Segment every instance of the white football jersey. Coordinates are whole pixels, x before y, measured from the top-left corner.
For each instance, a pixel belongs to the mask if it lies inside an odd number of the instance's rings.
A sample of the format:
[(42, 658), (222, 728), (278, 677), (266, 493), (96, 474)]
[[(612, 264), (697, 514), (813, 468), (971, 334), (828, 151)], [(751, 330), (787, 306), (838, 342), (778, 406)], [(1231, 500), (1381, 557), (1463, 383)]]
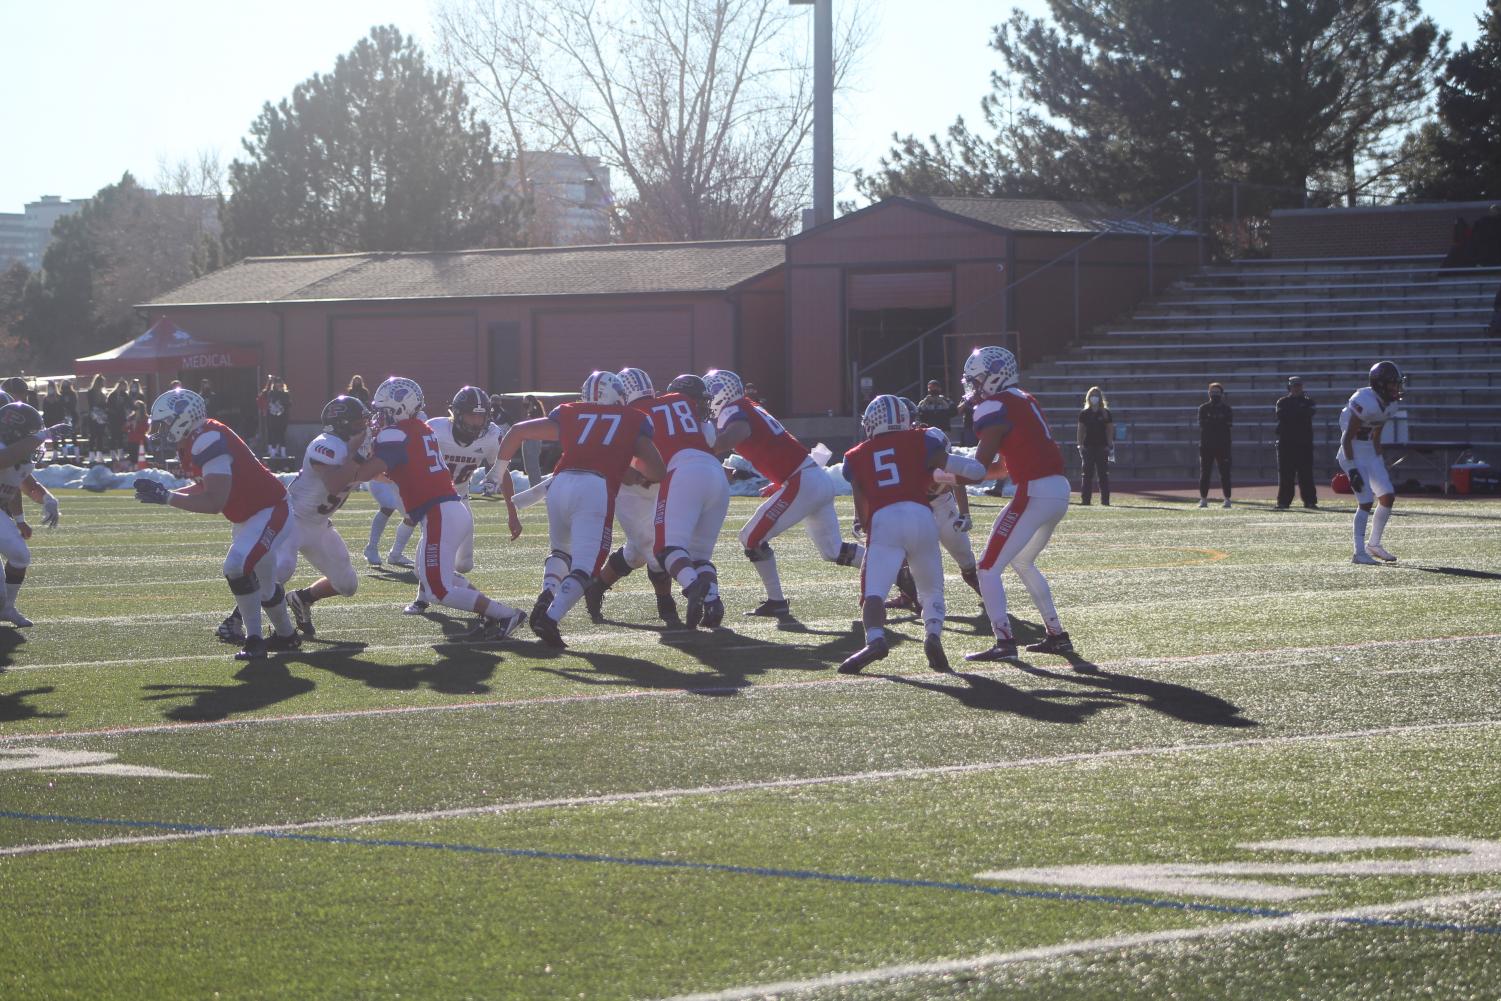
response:
[(0, 471), (0, 508), (9, 508), (10, 504), (20, 493), (21, 486), (27, 475), (31, 473), (34, 467), (32, 463), (26, 462)]
[(1347, 430), (1352, 416), (1360, 420), (1364, 428), (1376, 429), (1388, 422), (1396, 414), (1400, 401), (1384, 402), (1373, 387), (1365, 387), (1354, 392), (1341, 412), (1339, 424), (1342, 433)]
[(300, 472), (288, 487), (290, 502), (295, 515), (309, 519), (328, 518), (345, 503), (354, 485), (338, 494), (330, 494), (314, 465), (340, 466), (344, 464), (349, 455), (348, 443), (332, 434), (326, 432), (319, 435), (307, 446)]
[(470, 492), (470, 481), (477, 468), (494, 468), (498, 460), (499, 447), (504, 430), (493, 423), (487, 424), (486, 429), (467, 445), (460, 445), (453, 437), (453, 421), (451, 417), (436, 417), (428, 422), (452, 477), (456, 491), (461, 498), (467, 498)]

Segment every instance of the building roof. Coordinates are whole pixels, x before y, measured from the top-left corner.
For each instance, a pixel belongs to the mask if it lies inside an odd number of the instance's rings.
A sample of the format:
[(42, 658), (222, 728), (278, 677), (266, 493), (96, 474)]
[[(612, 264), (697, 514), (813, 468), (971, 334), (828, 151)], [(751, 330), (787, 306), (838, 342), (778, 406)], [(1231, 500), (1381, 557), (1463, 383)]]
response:
[[(1052, 233), (1105, 233), (1145, 235), (1149, 230), (1144, 214), (1082, 202), (1045, 199), (1010, 199), (938, 196), (904, 196), (907, 200), (1010, 231)], [(1189, 231), (1155, 219), (1151, 229), (1157, 236), (1194, 235)]]
[(254, 304), (332, 301), (703, 292), (725, 291), (784, 264), (786, 247), (781, 239), (659, 244), (627, 244), (577, 247), (482, 250), (422, 253), (384, 253), (250, 258), (187, 283), (143, 304), (142, 308), (220, 304)]

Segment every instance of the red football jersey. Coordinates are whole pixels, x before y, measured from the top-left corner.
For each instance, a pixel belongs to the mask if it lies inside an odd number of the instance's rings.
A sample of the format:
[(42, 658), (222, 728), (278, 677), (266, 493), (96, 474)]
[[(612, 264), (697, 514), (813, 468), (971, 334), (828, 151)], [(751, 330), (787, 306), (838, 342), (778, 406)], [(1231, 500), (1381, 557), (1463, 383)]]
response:
[[(286, 499), (286, 488), (259, 460), (241, 438), (230, 427), (210, 418), (199, 430), (179, 443), (178, 456), (182, 473), (186, 477), (197, 479), (204, 475), (203, 467), (224, 456), (229, 457), (231, 482), (229, 499), (222, 513), (232, 523), (241, 523), (262, 510)], [(195, 456), (194, 447), (199, 446)]]
[(433, 505), (447, 498), (456, 498), (453, 480), (439, 444), (430, 427), (422, 419), (411, 417), (378, 431), (373, 448), (374, 454), (387, 464), (386, 476), (397, 486), (403, 505), (409, 516), (420, 517)]
[(1010, 423), (1011, 429), (1000, 444), (1000, 453), (1004, 456), (1010, 478), (1019, 484), (1050, 476), (1063, 474), (1064, 467), (1061, 453), (1038, 404), (1032, 396), (1019, 388), (1012, 387), (985, 398), (974, 408), (974, 431), (979, 434), (986, 428), (1001, 422)]
[(868, 527), (875, 512), (892, 504), (906, 501), (927, 507), (932, 480), (929, 460), (933, 454), (945, 451), (943, 439), (922, 428), (887, 432), (857, 444), (844, 454), (843, 476), (858, 487), (863, 509), (858, 512), (863, 524)]
[(721, 432), (736, 421), (745, 421), (750, 429), (750, 435), (734, 447), (734, 451), (751, 463), (759, 473), (776, 484), (784, 483), (807, 459), (810, 452), (773, 417), (761, 407), (743, 397), (724, 406), (719, 413), (718, 428)]
[(605, 478), (612, 494), (619, 486), (622, 475), (635, 456), (636, 442), (639, 436), (654, 437), (653, 421), (643, 411), (632, 406), (598, 404), (578, 401), (561, 405), (549, 413), (548, 418), (558, 424), (562, 454), (555, 467), (555, 473), (571, 469), (597, 472)]
[(637, 402), (648, 404), (647, 412), (652, 419), (655, 443), (665, 464), (669, 465), (675, 456), (685, 451), (697, 450), (713, 456), (713, 450), (705, 436), (705, 423), (697, 416), (694, 400), (679, 393), (669, 393), (655, 398)]

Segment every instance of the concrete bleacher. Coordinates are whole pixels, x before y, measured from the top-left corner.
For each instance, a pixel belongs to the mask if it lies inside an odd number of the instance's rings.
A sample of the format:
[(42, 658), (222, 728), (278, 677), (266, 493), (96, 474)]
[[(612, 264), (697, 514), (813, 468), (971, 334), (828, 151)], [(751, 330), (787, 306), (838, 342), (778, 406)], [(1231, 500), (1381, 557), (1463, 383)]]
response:
[(1198, 477), (1196, 410), (1210, 380), (1223, 382), (1236, 415), (1234, 473), (1242, 483), (1276, 479), (1274, 404), (1290, 374), (1302, 376), (1307, 394), (1320, 403), (1315, 423), (1316, 473), (1323, 482), (1333, 473), (1339, 412), (1351, 392), (1366, 384), (1368, 366), (1383, 357), (1396, 361), (1410, 377), (1403, 422), (1389, 436), (1414, 441), (1469, 441), (1482, 456), (1501, 464), (1501, 338), (1486, 331), (1501, 276), (1500, 270), (1439, 271), (1439, 257), (1249, 260), (1200, 270), (1139, 307), (1129, 318), (1092, 334), (1067, 355), (1030, 368), (1023, 384), (1040, 399), (1074, 473), (1075, 416), (1088, 386), (1101, 385), (1126, 436), (1117, 446), (1117, 472), (1121, 478), (1181, 481)]

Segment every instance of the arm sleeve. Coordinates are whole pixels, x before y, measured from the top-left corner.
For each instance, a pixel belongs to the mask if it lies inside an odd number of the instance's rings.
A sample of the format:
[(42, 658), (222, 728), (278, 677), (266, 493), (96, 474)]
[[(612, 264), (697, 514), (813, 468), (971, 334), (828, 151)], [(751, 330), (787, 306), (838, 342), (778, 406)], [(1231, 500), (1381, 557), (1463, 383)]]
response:
[(396, 428), (386, 428), (378, 435), (372, 450), (374, 456), (382, 460), (389, 471), (407, 462), (405, 433)]
[(1004, 405), (1001, 400), (986, 400), (975, 407), (973, 426), (977, 433), (990, 427), (1006, 423), (1007, 417)]
[(227, 443), (218, 431), (210, 431), (200, 435), (193, 443), (191, 452), (194, 463), (198, 465), (204, 475), (232, 475), (232, 461)]
[(853, 471), (850, 462), (850, 457), (847, 453), (841, 465), (841, 475), (847, 481), (853, 483)]
[(985, 467), (975, 459), (957, 454), (950, 454), (947, 458), (944, 468), (950, 473), (971, 480), (983, 479), (986, 472)]

